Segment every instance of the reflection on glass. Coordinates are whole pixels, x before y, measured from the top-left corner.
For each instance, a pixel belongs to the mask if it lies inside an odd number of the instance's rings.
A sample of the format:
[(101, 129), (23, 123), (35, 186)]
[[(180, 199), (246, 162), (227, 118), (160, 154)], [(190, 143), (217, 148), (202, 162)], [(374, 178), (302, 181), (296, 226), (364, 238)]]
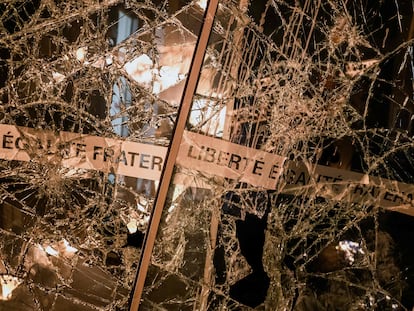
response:
[[(412, 4), (406, 1), (396, 1), (374, 6), (367, 1), (305, 2), (292, 4), (285, 1), (245, 2), (221, 5), (216, 17), (214, 29), (175, 168), (175, 175), (163, 213), (139, 310), (378, 310), (410, 310), (413, 306), (412, 253), (408, 236), (412, 235), (413, 216), (412, 127), (412, 39), (413, 35)], [(249, 174), (257, 175), (256, 179), (245, 180)], [(251, 153), (242, 153), (247, 146)]]
[[(163, 212), (142, 297), (141, 310), (412, 310), (414, 306), (413, 233), (414, 162), (413, 157), (413, 39), (414, 29), (412, 1), (401, 0), (372, 2), (367, 0), (329, 1), (221, 1), (177, 160), (174, 177)], [(0, 4), (0, 310), (127, 310), (159, 180), (133, 175), (138, 167), (161, 167), (163, 157), (142, 152), (143, 146), (165, 150), (169, 144), (203, 16), (209, 1), (154, 0), (150, 1), (93, 0), (86, 1), (8, 0)], [(113, 165), (99, 171), (87, 166), (98, 159), (120, 166), (135, 161), (136, 165), (119, 175)], [(130, 145), (141, 143), (142, 150), (116, 154), (110, 152), (114, 141)], [(89, 149), (82, 141), (64, 139), (75, 133), (106, 143)], [(63, 165), (67, 161), (77, 161), (77, 166)], [(19, 158), (25, 150), (27, 159)]]
[[(137, 167), (161, 169), (163, 154), (151, 157), (142, 150), (117, 155), (113, 146), (121, 142), (130, 146), (139, 143), (149, 145), (168, 146), (184, 83), (186, 79), (203, 13), (202, 2), (178, 1), (67, 1), (32, 0), (23, 2), (11, 1), (0, 4), (0, 122), (6, 136), (1, 143), (0, 168), (1, 194), (0, 205), (0, 310), (127, 310), (143, 239), (147, 227), (158, 180), (146, 175), (136, 178), (135, 171), (117, 175), (117, 166), (128, 161), (131, 171)], [(101, 161), (110, 169), (101, 169), (92, 164)], [(73, 133), (85, 135), (83, 140), (75, 140)], [(21, 155), (24, 150), (26, 159), (22, 161)]]

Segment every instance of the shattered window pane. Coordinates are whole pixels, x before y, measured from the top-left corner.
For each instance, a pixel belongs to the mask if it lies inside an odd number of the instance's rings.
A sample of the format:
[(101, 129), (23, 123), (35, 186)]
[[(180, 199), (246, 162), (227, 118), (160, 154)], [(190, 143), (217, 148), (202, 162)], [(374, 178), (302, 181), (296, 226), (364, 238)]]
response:
[[(229, 1), (220, 1), (182, 146), (168, 200), (163, 211), (139, 310), (410, 310), (414, 307), (413, 236), (413, 122), (413, 2), (406, 0), (386, 0), (375, 3), (367, 0), (307, 0)], [(137, 168), (151, 168), (161, 173), (162, 157), (152, 157), (140, 151), (116, 154), (112, 149), (112, 141), (168, 147), (207, 2), (199, 0), (105, 1), (8, 0), (0, 3), (0, 142), (0, 310), (127, 310), (139, 265), (139, 259), (158, 184), (156, 179), (119, 174), (115, 169), (92, 169), (89, 159)], [(105, 140), (106, 146), (91, 149), (68, 134)], [(62, 165), (74, 159), (77, 165)], [(23, 161), (22, 150), (29, 156)]]
[[(411, 1), (381, 1), (377, 3), (361, 0), (345, 1), (248, 1), (220, 2), (187, 128), (178, 157), (175, 178), (162, 215), (139, 310), (411, 310), (414, 306), (414, 286), (411, 245), (413, 218), (412, 120), (413, 110), (413, 25)], [(253, 149), (263, 158), (254, 156), (235, 144)]]
[[(0, 2), (0, 121), (2, 125), (0, 167), (0, 310), (127, 310), (134, 281), (142, 243), (158, 181), (144, 176), (140, 178), (117, 174), (115, 170), (100, 168), (94, 169), (89, 160), (97, 160), (104, 164), (129, 165), (130, 171), (137, 167), (161, 171), (162, 157), (150, 157), (140, 151), (125, 153), (116, 158), (111, 143), (122, 141), (130, 144), (141, 143), (149, 145), (167, 146), (194, 49), (203, 9), (197, 1), (65, 1), (45, 0), (13, 1)], [(87, 144), (73, 137), (96, 140), (105, 139), (106, 146), (96, 146), (90, 151)]]

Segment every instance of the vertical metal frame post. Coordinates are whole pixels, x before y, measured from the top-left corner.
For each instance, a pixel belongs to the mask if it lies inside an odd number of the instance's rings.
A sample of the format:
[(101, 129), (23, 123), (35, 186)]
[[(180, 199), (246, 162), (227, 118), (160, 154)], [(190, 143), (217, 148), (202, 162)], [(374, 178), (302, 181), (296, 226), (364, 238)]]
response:
[(193, 97), (195, 93), (204, 59), (205, 54), (218, 5), (218, 0), (209, 0), (205, 13), (200, 35), (197, 41), (187, 81), (184, 90), (172, 138), (166, 158), (152, 213), (149, 225), (145, 238), (138, 268), (137, 280), (136, 279), (129, 311), (138, 311), (145, 282), (149, 266), (151, 262), (151, 257), (163, 209), (167, 200), (168, 190), (172, 179), (173, 171), (188, 117), (192, 104)]

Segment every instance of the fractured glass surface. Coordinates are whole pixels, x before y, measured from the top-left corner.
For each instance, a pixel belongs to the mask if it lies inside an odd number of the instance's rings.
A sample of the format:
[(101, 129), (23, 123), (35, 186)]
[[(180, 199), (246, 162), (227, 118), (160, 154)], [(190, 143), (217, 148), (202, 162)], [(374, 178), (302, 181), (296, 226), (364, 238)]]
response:
[[(414, 306), (414, 275), (412, 243), (414, 206), (413, 131), (413, 3), (406, 0), (386, 0), (375, 3), (367, 0), (306, 0), (220, 1), (181, 150), (159, 228), (139, 310), (411, 310)], [(8, 0), (0, 3), (0, 123), (2, 131), (0, 144), (0, 310), (127, 310), (159, 180), (116, 174), (116, 169), (86, 169), (89, 159), (161, 171), (163, 157), (151, 157), (141, 152), (113, 154), (109, 140), (168, 147), (207, 1), (140, 1), (106, 0), (102, 1)], [(68, 133), (106, 139), (108, 145), (87, 150), (86, 143), (61, 138)], [(63, 165), (72, 158), (81, 160), (76, 166)], [(26, 152), (29, 158), (22, 161), (20, 151)]]
[[(200, 135), (184, 135), (184, 155), (179, 155), (175, 181), (160, 225), (140, 310), (411, 310), (414, 305), (410, 239), (412, 235), (412, 112), (412, 3), (408, 1), (382, 1), (375, 5), (366, 0), (349, 1), (311, 1), (221, 2), (210, 44), (187, 129)], [(262, 158), (247, 155), (229, 142), (279, 156)], [(204, 271), (188, 270), (187, 264), (196, 258), (203, 258)], [(202, 135), (213, 136), (222, 139), (214, 143)], [(243, 183), (249, 174), (258, 178)], [(228, 141), (228, 149), (222, 148), (221, 140)], [(194, 233), (194, 219), (200, 224)], [(206, 78), (211, 81), (208, 88), (204, 87)], [(268, 159), (275, 159), (269, 170)], [(183, 191), (183, 180), (189, 185)], [(275, 183), (262, 182), (267, 178)], [(277, 159), (284, 159), (281, 166)], [(199, 192), (201, 188), (211, 192)]]
[[(127, 310), (138, 263), (141, 246), (150, 214), (157, 181), (144, 175), (137, 179), (134, 174), (119, 175), (114, 168), (93, 170), (92, 159), (116, 166), (121, 162), (125, 165), (161, 171), (163, 158), (149, 156), (140, 151), (128, 152), (116, 157), (110, 141), (125, 141), (130, 144), (139, 143), (150, 145), (167, 146), (195, 43), (200, 22), (197, 18), (203, 10), (199, 3), (187, 1), (72, 1), (33, 0), (29, 1), (3, 1), (0, 5), (0, 94), (2, 133), (1, 147), (0, 268), (0, 310)], [(85, 139), (62, 138), (70, 132), (96, 141), (91, 152)], [(95, 144), (101, 137), (106, 139), (104, 145)]]

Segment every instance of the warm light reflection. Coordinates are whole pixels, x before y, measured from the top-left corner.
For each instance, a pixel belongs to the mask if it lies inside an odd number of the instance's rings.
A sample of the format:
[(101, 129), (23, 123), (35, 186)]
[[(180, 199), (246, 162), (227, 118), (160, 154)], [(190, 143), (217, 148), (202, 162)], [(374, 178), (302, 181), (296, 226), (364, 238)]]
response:
[[(216, 101), (209, 100), (201, 98), (194, 101), (192, 110), (189, 118), (189, 122), (195, 127), (200, 128), (204, 132), (210, 135), (213, 135), (217, 137), (221, 137), (223, 135), (226, 115), (226, 111), (227, 111), (225, 106), (220, 107)], [(212, 96), (219, 99), (221, 98), (221, 94), (212, 94)]]
[(197, 5), (201, 7), (201, 8), (205, 10), (207, 6), (207, 0), (198, 0), (197, 3)]
[(61, 241), (54, 243), (50, 245), (44, 244), (44, 246), (40, 248), (42, 249), (49, 255), (57, 257), (57, 256), (61, 256), (71, 258), (78, 250), (78, 249), (70, 245), (68, 241), (66, 239), (62, 239)]
[(12, 297), (13, 292), (22, 282), (23, 281), (18, 278), (13, 276), (7, 275), (2, 275), (0, 278), (1, 289), (2, 291), (0, 296), (0, 300), (10, 300)]
[(160, 70), (159, 71), (159, 78), (160, 90), (164, 90), (178, 83), (178, 82), (184, 78), (184, 76), (180, 74), (180, 70), (179, 66), (162, 66)]
[(145, 229), (148, 225), (149, 219), (150, 218), (148, 209), (149, 204), (145, 198), (141, 197), (137, 203), (137, 209), (136, 211), (132, 211), (128, 216), (127, 220), (125, 220), (127, 228), (129, 233), (132, 234), (136, 233), (138, 231), (145, 231)]
[(174, 188), (174, 190), (172, 198), (172, 202), (175, 202), (179, 197), (186, 189), (187, 187), (183, 185), (175, 185)]
[(146, 87), (151, 87), (152, 93), (157, 94), (177, 84), (185, 78), (184, 74), (180, 72), (181, 68), (181, 64), (179, 63), (175, 65), (165, 65), (159, 68), (161, 69), (154, 68), (154, 64), (150, 57), (145, 54), (143, 54), (138, 57), (124, 65), (124, 68), (130, 77), (138, 83)]
[(153, 79), (153, 63), (150, 57), (145, 54), (143, 54), (129, 62), (128, 62), (123, 66), (126, 71), (136, 82), (145, 86), (149, 86)]
[(137, 203), (137, 207), (138, 211), (145, 213), (149, 210), (147, 208), (148, 204), (145, 200), (141, 200), (141, 201)]
[(59, 83), (63, 81), (64, 81), (65, 77), (66, 79), (65, 75), (62, 74), (58, 72), (54, 72), (53, 71), (52, 76), (55, 81), (55, 82)]
[(138, 225), (136, 220), (134, 219), (132, 219), (127, 225), (128, 230), (130, 234), (136, 233), (138, 229)]
[(66, 255), (70, 254), (71, 255), (75, 254), (78, 250), (78, 249), (70, 245), (68, 241), (65, 239), (62, 240), (63, 246), (63, 251)]
[(336, 249), (342, 251), (344, 254), (345, 258), (351, 266), (353, 264), (355, 260), (355, 256), (358, 254), (364, 254), (364, 252), (361, 247), (359, 243), (354, 242), (345, 240), (346, 241), (340, 241), (338, 246), (336, 246)]
[(87, 47), (80, 47), (82, 48), (78, 48), (75, 53), (76, 57), (76, 59), (80, 62), (84, 62), (86, 57), (87, 51)]
[(45, 252), (50, 255), (53, 256), (58, 256), (59, 254), (59, 252), (50, 246), (48, 246), (45, 248)]

